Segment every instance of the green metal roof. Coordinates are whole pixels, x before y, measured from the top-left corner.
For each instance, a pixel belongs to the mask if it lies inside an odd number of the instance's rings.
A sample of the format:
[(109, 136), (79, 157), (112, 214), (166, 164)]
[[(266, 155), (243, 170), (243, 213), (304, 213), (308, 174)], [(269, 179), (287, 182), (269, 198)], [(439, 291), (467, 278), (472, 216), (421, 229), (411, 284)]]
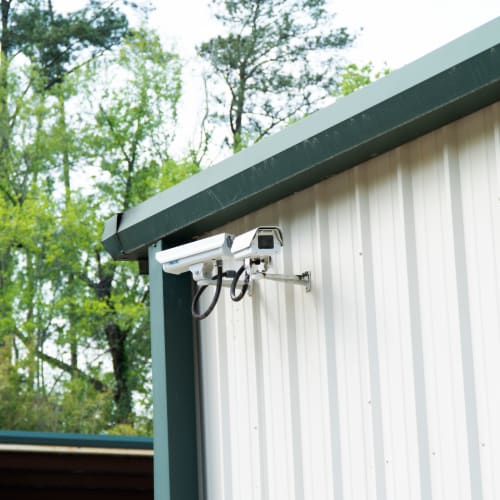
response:
[(63, 446), (98, 448), (131, 449), (146, 450), (153, 449), (153, 439), (146, 437), (83, 434), (23, 431), (0, 430), (0, 444), (34, 445)]
[(278, 133), (130, 209), (107, 220), (102, 242), (114, 259), (131, 260), (146, 260), (148, 245), (167, 237), (172, 245), (188, 240), (356, 165), (479, 109), (500, 99), (500, 17), (439, 49), (321, 110)]

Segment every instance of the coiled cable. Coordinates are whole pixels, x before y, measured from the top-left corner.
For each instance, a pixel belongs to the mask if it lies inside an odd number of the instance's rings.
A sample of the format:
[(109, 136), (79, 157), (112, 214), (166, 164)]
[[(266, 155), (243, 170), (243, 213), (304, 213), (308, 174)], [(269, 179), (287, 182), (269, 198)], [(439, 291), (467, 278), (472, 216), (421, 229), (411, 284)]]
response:
[(192, 315), (195, 319), (201, 320), (206, 318), (212, 312), (216, 305), (219, 298), (222, 286), (223, 277), (222, 264), (217, 263), (217, 275), (213, 276), (212, 280), (216, 279), (216, 288), (211, 302), (207, 308), (203, 313), (199, 313), (196, 311), (199, 300), (201, 296), (208, 286), (209, 285), (204, 285), (198, 288), (194, 296), (191, 309)]
[[(250, 278), (248, 272), (246, 272), (246, 268), (243, 264), (238, 270), (235, 275), (231, 283), (230, 292), (231, 299), (236, 302), (241, 300), (245, 295), (247, 291), (248, 287), (249, 279)], [(245, 272), (245, 276), (243, 284), (240, 293), (236, 295), (236, 288), (242, 273)]]

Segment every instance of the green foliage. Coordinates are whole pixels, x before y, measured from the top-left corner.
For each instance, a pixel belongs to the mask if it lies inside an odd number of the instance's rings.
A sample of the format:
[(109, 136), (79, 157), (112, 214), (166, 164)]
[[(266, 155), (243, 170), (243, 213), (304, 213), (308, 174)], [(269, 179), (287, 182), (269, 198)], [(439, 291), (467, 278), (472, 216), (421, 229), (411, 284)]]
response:
[(54, 12), (51, 3), (37, 0), (24, 0), (16, 3), (20, 6), (11, 12), (11, 28), (5, 50), (7, 54), (19, 52), (30, 58), (39, 68), (44, 77), (45, 88), (49, 89), (54, 85), (62, 82), (67, 73), (72, 71), (82, 53), (87, 57), (92, 58), (120, 43), (128, 28), (128, 22), (126, 16), (113, 6), (113, 3), (105, 5), (99, 0), (92, 0), (82, 9), (65, 15)]
[(26, 377), (22, 375), (22, 368), (18, 365), (13, 365), (10, 370), (7, 377), (0, 378), (0, 396), (2, 411), (0, 415), (0, 427), (4, 429), (17, 429), (37, 431), (46, 430), (56, 430), (60, 432), (99, 433), (108, 426), (112, 416), (112, 399), (109, 393), (95, 391), (92, 387), (77, 379), (66, 382), (57, 387), (44, 386), (34, 391), (27, 383)]
[[(181, 95), (181, 68), (178, 56), (164, 50), (157, 35), (142, 29), (131, 33), (114, 58), (106, 63), (109, 76), (104, 91), (100, 94), (95, 123), (85, 131), (85, 140), (89, 156), (94, 156), (101, 170), (109, 174), (106, 180), (98, 184), (100, 190), (114, 205), (115, 209), (123, 210), (142, 201), (158, 191), (158, 185), (166, 186), (173, 181), (173, 162), (168, 153), (169, 145), (173, 137), (177, 115), (177, 108)], [(118, 83), (114, 77), (116, 70), (122, 75)], [(94, 98), (99, 89), (94, 87), (92, 94)]]
[(344, 96), (349, 94), (360, 88), (361, 88), (382, 77), (386, 76), (390, 73), (390, 69), (386, 67), (380, 70), (375, 70), (373, 63), (369, 62), (368, 64), (360, 67), (355, 64), (350, 64), (344, 68), (340, 76), (340, 82), (336, 91), (336, 95)]
[[(346, 28), (333, 29), (333, 14), (328, 13), (326, 0), (213, 0), (212, 4), (217, 18), (228, 34), (224, 36), (218, 36), (202, 44), (198, 50), (200, 55), (209, 62), (216, 80), (212, 88), (212, 97), (216, 108), (211, 117), (213, 121), (224, 121), (228, 123), (231, 135), (228, 141), (233, 151), (238, 151), (249, 142), (258, 140), (275, 128), (299, 116), (312, 112), (336, 88), (341, 50), (349, 46), (353, 39)], [(220, 90), (222, 84), (226, 92)]]

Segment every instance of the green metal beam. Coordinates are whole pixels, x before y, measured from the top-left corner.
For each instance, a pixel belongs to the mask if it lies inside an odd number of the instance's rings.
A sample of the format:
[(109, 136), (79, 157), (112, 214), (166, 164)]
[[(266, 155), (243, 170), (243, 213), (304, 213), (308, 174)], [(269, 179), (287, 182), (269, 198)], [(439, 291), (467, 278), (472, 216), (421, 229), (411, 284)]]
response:
[(153, 449), (153, 439), (145, 437), (117, 436), (101, 435), (93, 435), (69, 433), (36, 432), (26, 431), (0, 431), (0, 443), (5, 444), (32, 445), (63, 446), (97, 448), (130, 449)]
[(193, 328), (193, 320), (191, 314), (191, 276), (188, 272), (179, 276), (165, 274), (154, 258), (155, 253), (165, 247), (162, 241), (150, 247), (149, 252), (151, 336), (153, 371), (154, 427), (154, 484), (156, 500), (198, 500), (198, 459), (196, 413), (195, 354)]
[(500, 17), (413, 63), (366, 87), (255, 145), (126, 211), (113, 217), (106, 222), (102, 243), (115, 259), (145, 260), (149, 244), (167, 236), (186, 241), (331, 176), (341, 172), (496, 101), (500, 98)]

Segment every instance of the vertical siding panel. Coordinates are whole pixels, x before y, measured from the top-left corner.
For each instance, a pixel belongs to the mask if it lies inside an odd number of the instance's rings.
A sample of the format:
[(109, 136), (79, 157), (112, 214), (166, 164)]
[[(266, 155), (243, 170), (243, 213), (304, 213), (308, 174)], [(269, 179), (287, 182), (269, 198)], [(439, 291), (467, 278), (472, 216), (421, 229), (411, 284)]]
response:
[[(255, 372), (254, 366), (249, 364), (247, 356), (253, 351), (246, 344), (246, 337), (251, 333), (245, 328), (246, 322), (246, 308), (240, 303), (233, 305), (229, 303), (224, 306), (226, 318), (235, 326), (230, 330), (226, 330), (227, 354), (227, 380), (229, 388), (228, 398), (229, 414), (229, 428), (231, 432), (231, 452), (234, 482), (233, 487), (233, 494), (235, 498), (249, 499), (255, 494), (256, 484), (252, 482), (252, 449), (250, 441), (252, 413), (252, 394), (249, 385), (249, 377), (253, 376)], [(227, 303), (227, 292), (225, 298)]]
[(451, 222), (453, 231), (454, 257), (456, 280), (455, 284), (458, 303), (458, 312), (461, 348), (461, 356), (464, 397), (464, 406), (468, 452), (461, 461), (465, 467), (468, 461), (471, 497), (475, 499), (482, 499), (481, 467), (479, 453), (479, 445), (477, 415), (476, 390), (472, 341), (469, 293), (469, 284), (465, 251), (465, 245), (461, 183), (456, 140), (456, 125), (446, 127), (443, 131), (443, 162), (447, 184), (449, 190), (446, 194), (451, 206)]
[(332, 313), (335, 321), (335, 330), (338, 334), (338, 361), (340, 412), (340, 422), (342, 461), (345, 465), (344, 490), (346, 498), (377, 498), (377, 486), (373, 453), (372, 422), (371, 411), (369, 406), (371, 398), (369, 360), (364, 305), (363, 274), (354, 254), (357, 238), (357, 217), (353, 172), (346, 172), (346, 174), (335, 178), (335, 182), (331, 184), (333, 191), (331, 197), (335, 200), (330, 209), (332, 262), (332, 280), (337, 292)]
[[(266, 456), (262, 457), (260, 431), (260, 423), (263, 412), (259, 405), (263, 395), (259, 395), (259, 382), (260, 360), (256, 357), (257, 340), (260, 336), (261, 324), (258, 320), (260, 308), (258, 303), (250, 300), (233, 303), (230, 299), (227, 288), (223, 292), (223, 297), (226, 319), (233, 327), (228, 331), (228, 356), (232, 357), (234, 363), (228, 363), (228, 376), (231, 389), (229, 397), (232, 431), (232, 456), (238, 456), (233, 461), (235, 482), (233, 486), (234, 496), (241, 499), (264, 498), (265, 493), (262, 489), (262, 481), (263, 467), (266, 463)], [(245, 230), (248, 226), (254, 224), (251, 216), (246, 218), (236, 227), (231, 230), (237, 233)]]
[[(318, 316), (323, 321), (322, 327), (324, 335), (326, 372), (328, 391), (327, 398), (328, 404), (331, 471), (330, 477), (332, 482), (333, 500), (340, 500), (344, 498), (342, 457), (341, 459), (341, 444), (342, 438), (340, 430), (339, 411), (340, 402), (338, 385), (337, 364), (336, 329), (334, 316), (332, 310), (334, 299), (334, 291), (335, 285), (332, 278), (332, 253), (330, 243), (330, 224), (328, 214), (328, 207), (330, 191), (328, 181), (315, 186), (316, 203), (315, 208), (315, 217), (317, 237), (320, 244), (315, 245), (316, 261), (315, 271), (319, 268), (320, 272), (314, 274), (314, 293), (318, 296), (316, 309)], [(318, 295), (317, 289), (321, 291)]]
[[(221, 326), (217, 330), (221, 338), (220, 343), (222, 367), (221, 374), (224, 378), (225, 392), (223, 399), (222, 413), (224, 433), (228, 438), (225, 456), (231, 458), (224, 463), (227, 468), (226, 474), (231, 474), (231, 492), (228, 498), (241, 496), (241, 461), (247, 458), (240, 446), (241, 437), (246, 431), (244, 423), (239, 421), (241, 408), (240, 397), (246, 389), (240, 380), (238, 353), (235, 347), (235, 337), (241, 335), (239, 322), (235, 321), (236, 311), (225, 298), (219, 302), (217, 314), (220, 319)], [(235, 325), (230, 329), (225, 327), (224, 323)]]
[(233, 449), (233, 439), (232, 425), (229, 400), (230, 394), (228, 361), (227, 350), (227, 338), (230, 333), (225, 327), (226, 320), (224, 303), (222, 300), (216, 313), (216, 324), (215, 335), (217, 339), (217, 346), (219, 358), (219, 369), (218, 373), (220, 388), (220, 399), (219, 429), (220, 441), (219, 445), (222, 453), (222, 475), (224, 498), (229, 499), (234, 497), (233, 485), (235, 480), (233, 459), (232, 455)]
[[(317, 312), (318, 299), (322, 289), (321, 287), (310, 293), (306, 293), (302, 287), (293, 287), (296, 309), (297, 332), (300, 332), (300, 373), (306, 375), (302, 379), (301, 393), (305, 396), (302, 401), (303, 409), (302, 431), (304, 436), (304, 456), (306, 460), (305, 470), (307, 471), (305, 494), (306, 498), (317, 498), (326, 494), (331, 499), (333, 492), (330, 475), (331, 467), (331, 453), (328, 445), (329, 440), (328, 395), (325, 356), (325, 336)], [(314, 210), (310, 195), (304, 192), (297, 195), (294, 213), (304, 215), (296, 217), (292, 229), (291, 242), (295, 242), (292, 249), (293, 261), (290, 270), (297, 273), (307, 270), (318, 269), (315, 248), (320, 236), (315, 233)], [(311, 314), (303, 314), (308, 310)]]
[[(270, 283), (262, 293), (262, 301), (266, 303), (266, 321), (268, 326), (264, 332), (266, 342), (264, 348), (264, 367), (266, 418), (266, 431), (268, 438), (267, 450), (270, 467), (268, 471), (270, 498), (276, 498), (283, 494), (288, 498), (295, 499), (294, 468), (295, 460), (293, 444), (294, 438), (291, 405), (288, 348), (289, 339), (285, 324), (280, 319), (282, 309), (280, 305), (282, 298), (278, 292), (277, 285)], [(260, 295), (261, 289), (255, 292)], [(280, 325), (279, 330), (275, 325)]]
[(377, 326), (376, 293), (374, 279), (374, 274), (377, 263), (375, 259), (372, 234), (372, 224), (370, 218), (369, 199), (370, 195), (369, 187), (371, 180), (371, 173), (366, 168), (362, 173), (356, 168), (356, 197), (357, 218), (356, 223), (359, 232), (359, 236), (356, 254), (361, 265), (361, 276), (360, 289), (364, 291), (361, 301), (364, 307), (362, 320), (366, 337), (365, 342), (367, 350), (368, 360), (369, 392), (368, 397), (363, 401), (371, 411), (371, 429), (372, 438), (371, 451), (373, 455), (373, 464), (376, 496), (377, 500), (385, 499), (387, 495), (385, 472), (385, 448), (382, 415), (382, 403), (380, 384), (380, 369), (379, 352), (377, 342)]
[[(446, 168), (443, 164), (442, 153), (436, 135), (428, 135), (420, 140), (416, 152), (414, 193), (417, 236), (417, 260), (421, 287), (420, 291), (426, 379), (429, 400), (427, 406), (429, 418), (429, 430), (433, 495), (437, 498), (470, 498), (471, 492), (467, 462), (467, 431), (465, 415), (464, 386), (461, 362), (461, 335), (456, 286), (456, 270), (452, 212)], [(450, 482), (451, 477), (457, 478)]]
[[(288, 389), (284, 385), (283, 368), (287, 363), (281, 348), (281, 333), (272, 326), (277, 325), (276, 312), (280, 309), (276, 300), (277, 294), (275, 290), (271, 294), (267, 288), (256, 286), (252, 300), (239, 303), (253, 303), (253, 332), (251, 322), (248, 326), (251, 335), (255, 335), (255, 362), (257, 369), (257, 382), (259, 422), (258, 427), (259, 431), (261, 456), (260, 471), (262, 498), (274, 498), (281, 491), (292, 498), (288, 490), (291, 479), (286, 475), (290, 468), (290, 421), (287, 400)], [(262, 216), (272, 224), (278, 224), (278, 215), (275, 207), (270, 207), (262, 211)], [(259, 224), (253, 217), (238, 231), (242, 232)]]
[(221, 228), (237, 234), (258, 225), (281, 224), (285, 237), (285, 250), (275, 259), (273, 272), (297, 273), (312, 270), (313, 291), (308, 295), (303, 288), (261, 281), (256, 284), (253, 296), (235, 304), (229, 299), (227, 288), (215, 312), (200, 324), (206, 490), (208, 500), (332, 498), (336, 500), (381, 499), (497, 499), (500, 486), (500, 392), (497, 388), (500, 352), (500, 103), (492, 106)]
[(416, 463), (412, 466), (411, 456), (408, 457), (408, 466), (415, 474), (418, 469), (418, 479), (412, 477), (409, 485), (416, 498), (419, 491), (421, 500), (432, 500), (432, 493), (430, 463), (426, 381), (425, 380), (424, 357), (422, 337), (421, 309), (420, 302), (416, 244), (415, 218), (411, 169), (411, 164), (408, 147), (398, 149), (399, 158), (398, 173), (403, 219), (405, 254), (406, 263), (407, 295), (405, 308), (408, 308), (408, 312), (411, 358), (413, 386), (407, 390), (414, 393), (414, 414), (409, 416), (408, 433), (414, 438), (409, 437), (409, 448), (417, 449), (418, 457), (415, 457)]
[[(294, 497), (298, 499), (305, 498), (304, 493), (303, 440), (301, 423), (303, 418), (299, 385), (300, 378), (298, 361), (297, 330), (295, 320), (295, 313), (294, 292), (291, 286), (282, 288), (275, 284), (276, 292), (281, 299), (279, 303), (280, 315), (278, 319), (280, 329), (284, 327), (287, 348), (288, 370), (287, 374), (289, 395), (289, 404), (288, 413), (291, 417), (291, 434), (290, 438), (292, 453), (293, 465), (292, 480), (294, 487)], [(284, 228), (290, 228), (293, 220), (291, 216), (288, 204), (279, 203), (280, 215), (280, 225)], [(282, 253), (283, 269), (291, 269), (293, 256), (291, 251)]]
[[(257, 320), (260, 309), (252, 300), (236, 303), (242, 312), (242, 318), (241, 331), (245, 333), (240, 346), (241, 352), (239, 369), (245, 370), (244, 377), (248, 391), (248, 395), (242, 407), (245, 414), (241, 418), (246, 420), (247, 431), (246, 435), (245, 450), (248, 455), (250, 462), (241, 473), (246, 476), (245, 483), (242, 487), (243, 493), (240, 498), (264, 498), (263, 483), (262, 475), (265, 470), (266, 459), (262, 459), (259, 437), (260, 410), (259, 405), (261, 399), (258, 393), (259, 389), (258, 376), (260, 369), (259, 359), (256, 355), (258, 339), (260, 338), (261, 322)], [(251, 215), (246, 224), (254, 225), (254, 221)], [(228, 294), (226, 289), (226, 300), (228, 300)], [(230, 307), (235, 304), (231, 301)]]
[(257, 420), (255, 426), (256, 434), (258, 441), (258, 448), (259, 454), (257, 466), (259, 467), (259, 483), (260, 497), (264, 500), (270, 499), (269, 486), (270, 477), (268, 471), (270, 467), (268, 456), (267, 443), (269, 433), (267, 427), (265, 396), (265, 388), (267, 379), (265, 375), (264, 366), (264, 347), (265, 343), (264, 338), (266, 321), (261, 318), (261, 307), (252, 307), (252, 313), (249, 324), (253, 325), (253, 333), (252, 328), (248, 328), (248, 336), (253, 334), (255, 345), (254, 353), (256, 393), (256, 402)]
[(409, 317), (406, 298), (408, 293), (407, 268), (405, 249), (404, 210), (401, 204), (401, 186), (398, 179), (399, 153), (395, 151), (372, 161), (368, 170), (370, 174), (369, 204), (366, 208), (371, 228), (371, 246), (373, 257), (373, 293), (375, 332), (373, 349), (378, 352), (378, 388), (380, 395), (380, 433), (383, 439), (382, 473), (385, 479), (386, 492), (383, 498), (414, 498), (419, 496), (418, 479), (418, 461), (416, 451), (415, 420), (411, 343)]
[[(203, 402), (203, 420), (205, 425), (204, 434), (205, 438), (206, 488), (207, 498), (219, 498), (223, 500), (232, 497), (231, 487), (232, 479), (232, 472), (229, 466), (231, 460), (229, 443), (230, 435), (227, 431), (228, 422), (226, 404), (227, 400), (226, 379), (226, 371), (223, 365), (223, 361), (225, 349), (220, 345), (221, 335), (220, 319), (223, 318), (223, 304), (219, 304), (217, 311), (213, 315), (211, 321), (200, 325), (200, 344), (202, 352), (202, 389), (204, 394), (211, 394), (210, 398), (204, 397)], [(208, 297), (202, 301), (202, 307), (207, 306)]]
[[(295, 482), (294, 465), (296, 459), (293, 446), (294, 436), (292, 419), (297, 417), (291, 413), (290, 371), (287, 323), (286, 312), (282, 306), (284, 298), (279, 294), (278, 283), (266, 283), (264, 287), (260, 282), (255, 288), (254, 299), (258, 302), (261, 313), (262, 329), (262, 356), (264, 394), (263, 399), (265, 410), (266, 455), (269, 466), (267, 471), (269, 498), (276, 498), (281, 495), (292, 499), (296, 498), (295, 493)], [(274, 205), (269, 212), (265, 210), (261, 213), (267, 224), (278, 224), (280, 220), (279, 205)], [(275, 259), (274, 268), (278, 271), (283, 268), (282, 254)], [(244, 229), (258, 225), (259, 221), (255, 221), (254, 226), (248, 226)]]

